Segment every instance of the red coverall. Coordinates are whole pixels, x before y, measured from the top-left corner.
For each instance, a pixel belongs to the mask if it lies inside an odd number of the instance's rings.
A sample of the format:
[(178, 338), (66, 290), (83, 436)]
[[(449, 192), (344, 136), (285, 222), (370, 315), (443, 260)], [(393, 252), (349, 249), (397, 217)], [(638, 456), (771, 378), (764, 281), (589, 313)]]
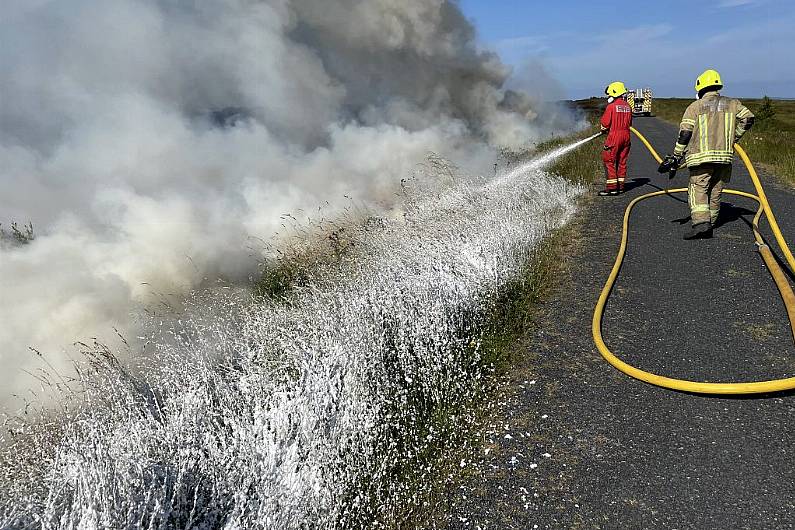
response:
[(627, 161), (630, 150), (630, 127), (632, 123), (632, 110), (628, 104), (623, 98), (619, 97), (608, 105), (601, 119), (602, 128), (609, 130), (605, 143), (602, 156), (606, 169), (606, 187), (608, 191), (616, 190), (623, 191), (627, 172)]

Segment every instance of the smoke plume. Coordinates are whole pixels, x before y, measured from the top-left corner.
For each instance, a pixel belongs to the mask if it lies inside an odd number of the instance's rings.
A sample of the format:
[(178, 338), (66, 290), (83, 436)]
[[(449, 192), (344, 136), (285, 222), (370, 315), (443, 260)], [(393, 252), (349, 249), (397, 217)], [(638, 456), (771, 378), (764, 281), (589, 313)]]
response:
[[(353, 199), (373, 208), (389, 208), (396, 184), (432, 150), (475, 173), (487, 171), (498, 148), (517, 149), (573, 124), (571, 116), (548, 112), (530, 96), (502, 89), (511, 72), (493, 54), (478, 49), (473, 28), (453, 1), (445, 0), (219, 0), (199, 2), (178, 0), (13, 0), (3, 3), (0, 28), (0, 221), (32, 222), (37, 232), (35, 242), (0, 247), (0, 401), (31, 386), (33, 380), (25, 374), (48, 364), (58, 371), (68, 371), (73, 342), (94, 337), (110, 342), (116, 328), (130, 340), (136, 337), (137, 308), (151, 307), (164, 296), (183, 296), (213, 278), (245, 283), (255, 272), (262, 256), (251, 250), (254, 240), (269, 240), (280, 232), (283, 213), (313, 212), (322, 205), (329, 216)], [(28, 348), (40, 351), (46, 364)]]

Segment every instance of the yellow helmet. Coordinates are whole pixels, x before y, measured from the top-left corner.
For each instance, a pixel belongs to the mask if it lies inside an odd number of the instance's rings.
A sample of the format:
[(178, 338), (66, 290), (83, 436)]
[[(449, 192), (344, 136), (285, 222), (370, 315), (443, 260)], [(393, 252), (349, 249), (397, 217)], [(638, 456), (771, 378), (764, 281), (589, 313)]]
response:
[(606, 89), (605, 88), (605, 93), (609, 96), (614, 97), (618, 97), (626, 93), (627, 90), (623, 82), (617, 81), (608, 85)]
[(695, 89), (697, 93), (706, 88), (715, 87), (719, 89), (723, 88), (723, 85), (720, 74), (714, 69), (707, 69), (696, 79)]

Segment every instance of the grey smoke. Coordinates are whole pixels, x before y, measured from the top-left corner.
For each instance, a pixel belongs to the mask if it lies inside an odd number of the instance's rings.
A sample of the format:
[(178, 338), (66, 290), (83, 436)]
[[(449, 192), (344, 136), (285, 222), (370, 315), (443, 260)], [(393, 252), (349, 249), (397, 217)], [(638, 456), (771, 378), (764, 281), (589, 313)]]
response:
[(550, 113), (535, 98), (502, 89), (511, 72), (492, 54), (478, 49), (473, 28), (453, 1), (441, 0), (216, 0), (209, 2), (172, 0), (11, 0), (0, 12), (0, 221), (33, 222), (39, 232), (33, 244), (0, 250), (0, 402), (32, 385), (26, 374), (44, 365), (27, 347), (36, 347), (56, 370), (68, 371), (73, 342), (94, 337), (111, 341), (116, 327), (132, 341), (137, 333), (135, 313), (165, 293), (180, 296), (215, 278), (244, 283), (256, 270), (258, 258), (250, 249), (252, 237), (267, 240), (280, 230), (281, 214), (325, 207), (328, 216), (347, 203), (346, 195), (375, 208), (388, 208), (394, 185), (431, 151), (447, 156), (471, 172), (487, 171), (498, 148), (519, 149), (552, 132), (574, 126), (572, 116)]

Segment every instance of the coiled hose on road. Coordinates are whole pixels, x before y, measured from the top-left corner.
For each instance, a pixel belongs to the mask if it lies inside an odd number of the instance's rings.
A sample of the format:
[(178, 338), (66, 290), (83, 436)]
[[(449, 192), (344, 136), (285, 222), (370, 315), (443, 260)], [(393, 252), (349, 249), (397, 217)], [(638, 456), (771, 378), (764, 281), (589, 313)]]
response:
[[(639, 202), (657, 196), (688, 192), (688, 188), (676, 188), (644, 194), (631, 201), (625, 210), (620, 248), (613, 267), (597, 303), (592, 320), (592, 332), (594, 341), (600, 353), (609, 363), (622, 372), (632, 377), (650, 384), (670, 389), (692, 393), (728, 395), (743, 394), (762, 394), (795, 389), (795, 377), (765, 381), (749, 382), (699, 382), (665, 377), (636, 368), (623, 361), (610, 351), (602, 337), (602, 322), (604, 310), (621, 268), (627, 248), (629, 220), (633, 209)], [(764, 213), (774, 236), (791, 270), (795, 272), (795, 260), (779, 228), (758, 176), (748, 156), (741, 146), (735, 144), (736, 151), (747, 168), (758, 195), (732, 189), (725, 189), (724, 193), (753, 199), (759, 203), (759, 208), (753, 221), (753, 230), (757, 247), (778, 288), (786, 307), (794, 337), (795, 337), (795, 295), (785, 275), (759, 231), (759, 221)], [(661, 163), (661, 158), (648, 141), (640, 132), (633, 128), (632, 132), (642, 141), (656, 160)]]

